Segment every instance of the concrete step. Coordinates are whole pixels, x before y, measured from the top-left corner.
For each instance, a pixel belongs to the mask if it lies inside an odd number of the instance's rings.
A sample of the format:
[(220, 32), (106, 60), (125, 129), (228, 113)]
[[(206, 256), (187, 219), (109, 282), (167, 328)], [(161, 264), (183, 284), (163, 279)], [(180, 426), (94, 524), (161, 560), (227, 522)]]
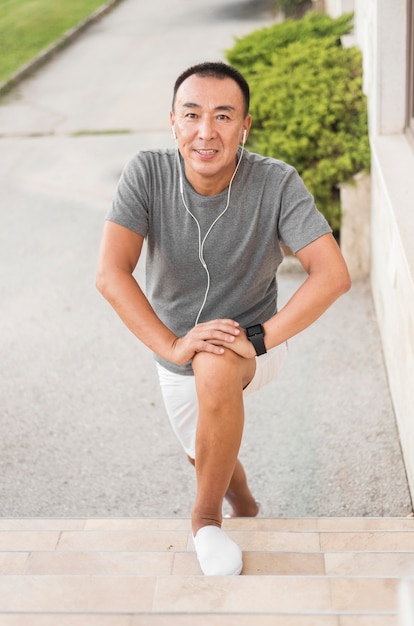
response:
[[(192, 543), (189, 519), (6, 519), (0, 520), (0, 626), (130, 626), (217, 626), (271, 626), (414, 626), (414, 615), (404, 624), (399, 607), (404, 603), (406, 615), (410, 614), (414, 585), (414, 518), (235, 519), (225, 520), (223, 527), (242, 548), (244, 555), (244, 575), (237, 577), (205, 577), (200, 574)], [(401, 603), (402, 588), (405, 600)]]

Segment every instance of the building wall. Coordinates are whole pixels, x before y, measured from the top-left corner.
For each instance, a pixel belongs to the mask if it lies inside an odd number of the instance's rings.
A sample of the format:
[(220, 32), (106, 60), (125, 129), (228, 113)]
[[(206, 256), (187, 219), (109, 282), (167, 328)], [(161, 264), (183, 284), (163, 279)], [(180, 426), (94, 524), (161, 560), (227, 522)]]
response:
[[(408, 0), (354, 0), (355, 20), (355, 40), (363, 52), (364, 90), (368, 99), (370, 137), (372, 150), (371, 258), (370, 271), (373, 297), (381, 335), (387, 371), (411, 492), (414, 497), (414, 146), (405, 132), (408, 49)], [(349, 0), (325, 0), (325, 9), (334, 17), (350, 9)]]
[(414, 495), (414, 281), (414, 153), (404, 134), (378, 136), (373, 140), (372, 195), (372, 248), (371, 279), (373, 296), (381, 334), (389, 382), (412, 496)]
[(325, 0), (325, 11), (334, 18), (338, 17), (344, 13), (348, 13), (354, 11), (354, 0)]

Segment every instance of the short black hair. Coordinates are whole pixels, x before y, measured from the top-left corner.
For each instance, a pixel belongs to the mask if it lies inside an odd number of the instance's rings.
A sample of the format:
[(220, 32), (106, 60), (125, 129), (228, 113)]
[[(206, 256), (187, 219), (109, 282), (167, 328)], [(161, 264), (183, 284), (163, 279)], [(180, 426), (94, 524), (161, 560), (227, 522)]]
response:
[(220, 79), (230, 78), (236, 82), (241, 89), (245, 106), (245, 117), (248, 113), (250, 104), (250, 91), (249, 86), (245, 78), (238, 70), (231, 66), (222, 62), (205, 62), (192, 66), (179, 75), (175, 83), (173, 92), (172, 109), (173, 111), (177, 92), (181, 84), (188, 78), (193, 75), (196, 75), (202, 77), (212, 77)]

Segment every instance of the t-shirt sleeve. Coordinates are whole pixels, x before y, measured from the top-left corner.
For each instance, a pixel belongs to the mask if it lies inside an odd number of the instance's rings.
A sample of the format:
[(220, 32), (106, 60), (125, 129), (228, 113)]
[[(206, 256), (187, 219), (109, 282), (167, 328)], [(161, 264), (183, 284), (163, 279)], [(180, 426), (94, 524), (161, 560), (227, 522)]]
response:
[(121, 176), (116, 188), (112, 204), (106, 215), (107, 220), (112, 221), (133, 231), (145, 237), (148, 231), (148, 224), (150, 189), (150, 178), (144, 162), (138, 154), (129, 161), (124, 168)]
[(332, 231), (326, 219), (318, 210), (315, 205), (313, 197), (309, 192), (297, 171), (293, 168), (289, 168), (284, 178), (282, 186), (281, 202), (279, 222), (279, 235), (281, 242), (290, 248), (294, 254), (304, 247), (320, 237)]

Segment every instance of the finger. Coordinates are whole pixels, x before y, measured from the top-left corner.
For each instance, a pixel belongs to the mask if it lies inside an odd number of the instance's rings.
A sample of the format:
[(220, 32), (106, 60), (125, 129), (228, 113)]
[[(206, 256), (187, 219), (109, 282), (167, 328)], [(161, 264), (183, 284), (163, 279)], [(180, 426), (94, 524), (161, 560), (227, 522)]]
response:
[(240, 331), (239, 327), (239, 323), (233, 320), (229, 319), (215, 319), (217, 320), (212, 320), (197, 325), (195, 328), (204, 329), (211, 329), (220, 330), (237, 335)]
[(188, 334), (206, 340), (212, 339), (228, 341), (238, 337), (241, 331), (239, 327), (220, 320), (216, 320), (211, 322), (200, 324), (193, 328)]
[(225, 332), (213, 329), (213, 330), (205, 329), (194, 335), (194, 339), (203, 341), (217, 345), (221, 345), (225, 343), (229, 343), (233, 342), (237, 340), (237, 335), (229, 334)]
[(225, 353), (225, 349), (221, 346), (206, 342), (203, 342), (196, 351), (198, 353), (203, 352), (207, 352), (212, 353), (217, 355), (221, 355)]

